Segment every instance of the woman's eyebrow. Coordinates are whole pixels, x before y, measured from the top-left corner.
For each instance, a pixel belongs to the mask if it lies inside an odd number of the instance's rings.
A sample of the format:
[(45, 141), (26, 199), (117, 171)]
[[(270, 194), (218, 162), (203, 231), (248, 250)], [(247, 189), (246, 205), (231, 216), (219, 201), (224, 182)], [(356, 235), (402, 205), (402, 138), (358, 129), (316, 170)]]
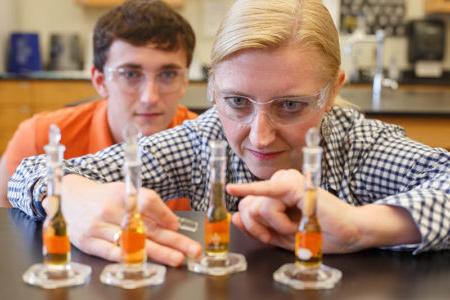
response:
[(241, 92), (234, 89), (218, 89), (218, 93), (222, 94), (231, 95), (237, 95), (249, 98), (251, 98), (253, 97), (249, 95)]

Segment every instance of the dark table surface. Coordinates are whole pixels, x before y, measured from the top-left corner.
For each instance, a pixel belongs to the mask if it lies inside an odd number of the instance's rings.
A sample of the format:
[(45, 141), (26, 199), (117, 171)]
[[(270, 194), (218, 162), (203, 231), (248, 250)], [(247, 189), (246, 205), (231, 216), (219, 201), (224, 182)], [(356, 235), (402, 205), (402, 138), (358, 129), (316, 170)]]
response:
[[(326, 264), (340, 269), (343, 273), (342, 281), (333, 289), (317, 291), (295, 291), (278, 284), (272, 280), (272, 274), (280, 265), (293, 261), (293, 255), (288, 251), (261, 244), (232, 228), (231, 250), (245, 255), (248, 263), (248, 271), (221, 277), (210, 277), (189, 272), (185, 267), (175, 268), (168, 268), (165, 283), (159, 286), (142, 288), (134, 290), (126, 290), (101, 284), (98, 278), (107, 261), (84, 254), (76, 249), (72, 249), (72, 260), (91, 265), (93, 270), (90, 282), (83, 286), (50, 290), (45, 290), (25, 284), (20, 277), (29, 266), (42, 260), (40, 233), (41, 224), (31, 220), (15, 209), (0, 209), (0, 237), (2, 242), (0, 260), (0, 299), (49, 299), (53, 300), (80, 299), (84, 300), (97, 299), (193, 299), (197, 300), (208, 299), (332, 299), (384, 299), (450, 299), (450, 251), (427, 253), (415, 256), (405, 252), (395, 252), (379, 250), (373, 250), (344, 255), (327, 255), (324, 260)], [(201, 221), (203, 215), (193, 212), (186, 212), (181, 214)], [(203, 229), (201, 226), (198, 232), (191, 236), (201, 241)]]
[(345, 87), (340, 91), (340, 96), (346, 100), (354, 104), (363, 112), (370, 116), (383, 115), (425, 116), (437, 116), (450, 118), (450, 92), (447, 90), (422, 90), (424, 91), (402, 89), (394, 90), (383, 88), (381, 99), (378, 106), (372, 102), (372, 87), (366, 88)]

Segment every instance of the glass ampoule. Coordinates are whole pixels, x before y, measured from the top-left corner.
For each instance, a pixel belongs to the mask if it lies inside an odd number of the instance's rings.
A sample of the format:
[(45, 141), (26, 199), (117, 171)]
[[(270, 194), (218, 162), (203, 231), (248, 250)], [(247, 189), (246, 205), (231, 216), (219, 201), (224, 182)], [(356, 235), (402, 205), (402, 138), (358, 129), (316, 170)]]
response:
[(63, 176), (62, 164), (65, 147), (60, 143), (61, 137), (59, 128), (53, 124), (49, 130), (49, 143), (44, 147), (47, 157), (47, 215), (42, 227), (43, 255), (43, 263), (34, 265), (24, 274), (23, 278), (27, 283), (40, 286), (46, 288), (53, 288), (83, 284), (88, 280), (92, 269), (88, 266), (71, 262), (71, 251), (67, 225), (61, 207), (62, 176)]
[(119, 242), (121, 249), (121, 262), (118, 264), (111, 264), (106, 266), (102, 273), (100, 278), (103, 283), (129, 289), (145, 286), (162, 284), (165, 279), (166, 268), (160, 265), (147, 263), (146, 242), (146, 231), (145, 226), (138, 208), (138, 197), (141, 186), (141, 167), (140, 154), (138, 142), (140, 134), (137, 128), (133, 125), (128, 125), (125, 130), (124, 135), (125, 141), (124, 146), (125, 164), (124, 162), (125, 190), (124, 200), (125, 214), (121, 226), (121, 232)]
[(205, 249), (205, 254), (213, 259), (221, 260), (225, 260), (227, 256), (229, 248), (230, 230), (230, 215), (225, 204), (225, 175), (226, 159), (225, 146), (217, 142), (211, 142), (211, 152), (212, 150), (210, 163), (211, 173), (210, 172), (211, 177), (210, 192), (211, 194), (204, 225), (205, 229), (204, 233)]
[(121, 225), (121, 232), (120, 243), (122, 251), (122, 257), (123, 269), (125, 273), (143, 272), (147, 257), (145, 249), (145, 226), (138, 208), (138, 195), (141, 184), (140, 163), (139, 150), (137, 142), (138, 136), (136, 131), (136, 135), (130, 132), (126, 138), (124, 147), (125, 159), (124, 171), (125, 175), (125, 199), (124, 203), (126, 212)]
[(323, 241), (321, 228), (316, 213), (318, 194), (318, 187), (320, 186), (321, 166), (322, 148), (319, 146), (320, 140), (319, 132), (315, 127), (308, 130), (306, 137), (306, 147), (303, 148), (303, 173), (305, 180), (304, 192), (302, 210), (302, 216), (299, 223), (298, 230), (295, 235), (295, 263), (286, 264), (279, 268), (274, 274), (274, 280), (281, 283), (296, 289), (326, 289), (334, 287), (342, 276), (341, 271), (322, 264), (322, 253)]
[(190, 271), (212, 275), (223, 275), (246, 270), (247, 266), (244, 255), (229, 252), (230, 234), (230, 223), (231, 217), (225, 205), (225, 182), (226, 160), (226, 143), (223, 141), (210, 141), (210, 148), (211, 153), (210, 164), (210, 198), (204, 224), (204, 232), (205, 254), (198, 260), (192, 259), (188, 260), (188, 268)]

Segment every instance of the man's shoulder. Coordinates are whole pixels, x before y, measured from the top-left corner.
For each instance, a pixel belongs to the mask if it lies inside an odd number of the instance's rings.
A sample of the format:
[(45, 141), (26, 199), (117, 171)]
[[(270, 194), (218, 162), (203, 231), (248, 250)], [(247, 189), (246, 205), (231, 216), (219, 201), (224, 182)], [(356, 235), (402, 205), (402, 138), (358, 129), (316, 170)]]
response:
[(43, 147), (48, 141), (48, 130), (51, 124), (55, 124), (60, 128), (63, 139), (66, 143), (76, 137), (81, 142), (79, 133), (84, 132), (85, 134), (87, 130), (92, 127), (91, 124), (96, 114), (106, 114), (106, 100), (98, 100), (70, 107), (66, 107), (58, 110), (42, 112), (37, 114), (30, 119), (21, 124), (22, 129), (17, 130), (23, 132), (23, 129), (32, 129), (28, 132), (33, 132), (35, 135), (36, 147), (39, 149)]
[[(21, 123), (10, 140), (4, 154), (4, 156), (8, 163), (8, 170), (10, 175), (24, 157), (42, 154), (44, 145), (48, 142), (48, 130), (51, 124), (56, 124), (61, 130), (63, 142), (68, 148), (68, 153), (75, 152), (79, 155), (85, 154), (84, 145), (88, 136), (87, 132), (91, 126), (92, 121), (95, 115), (106, 114), (106, 100), (98, 100), (87, 103), (61, 109), (39, 113)], [(97, 128), (100, 126), (93, 126)]]
[(178, 105), (177, 108), (176, 112), (170, 123), (168, 127), (171, 128), (180, 125), (185, 121), (187, 120), (191, 120), (197, 118), (197, 114), (191, 111), (186, 107), (182, 105)]
[(69, 123), (79, 118), (90, 118), (98, 110), (106, 106), (106, 100), (96, 100), (91, 102), (69, 107), (65, 107), (57, 110), (41, 112), (32, 117), (30, 120), (34, 119), (38, 124), (55, 123), (58, 125), (58, 123)]

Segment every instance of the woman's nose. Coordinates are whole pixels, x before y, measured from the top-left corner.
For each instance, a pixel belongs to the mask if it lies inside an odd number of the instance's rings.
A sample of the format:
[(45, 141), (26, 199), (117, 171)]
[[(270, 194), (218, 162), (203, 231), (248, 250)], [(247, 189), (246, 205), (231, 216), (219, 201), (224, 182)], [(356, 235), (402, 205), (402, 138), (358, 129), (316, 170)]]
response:
[(268, 146), (275, 141), (276, 134), (276, 130), (268, 114), (262, 111), (257, 111), (259, 112), (255, 112), (255, 116), (250, 124), (249, 140), (255, 147), (259, 148), (263, 148)]

